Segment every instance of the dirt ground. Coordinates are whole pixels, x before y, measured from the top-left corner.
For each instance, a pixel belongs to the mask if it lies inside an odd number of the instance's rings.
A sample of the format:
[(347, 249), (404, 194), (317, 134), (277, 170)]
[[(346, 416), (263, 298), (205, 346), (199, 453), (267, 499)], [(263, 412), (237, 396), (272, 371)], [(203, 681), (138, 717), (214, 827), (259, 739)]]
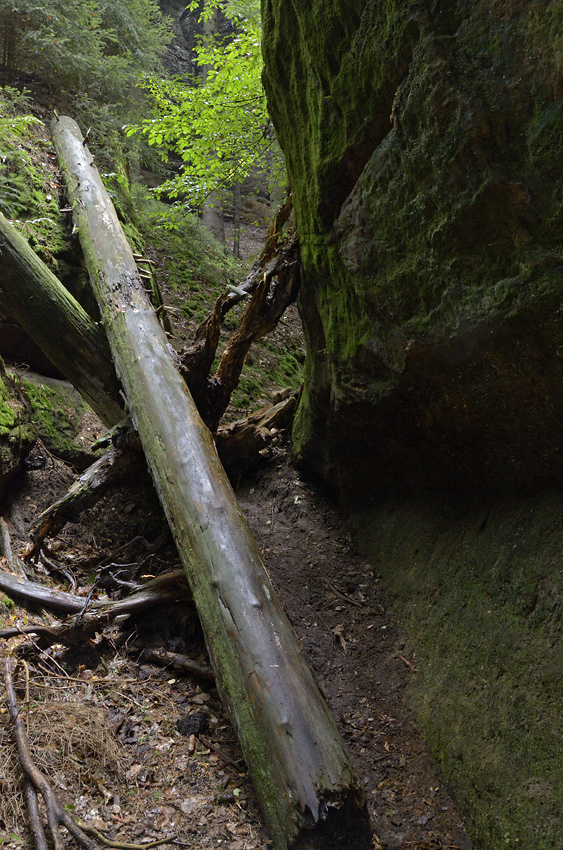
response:
[[(29, 673), (28, 725), (33, 755), (69, 811), (113, 839), (137, 843), (167, 838), (176, 846), (255, 850), (270, 847), (235, 736), (211, 681), (142, 660), (143, 647), (170, 651), (206, 662), (205, 646), (196, 615), (188, 604), (174, 604), (128, 621), (72, 648), (41, 648), (30, 636), (1, 641), (0, 653), (25, 658)], [(286, 611), (308, 657), (365, 786), (374, 832), (374, 847), (468, 849), (473, 845), (425, 750), (421, 733), (408, 708), (409, 691), (416, 673), (416, 659), (408, 649), (407, 638), (389, 608), (378, 576), (355, 550), (339, 513), (321, 487), (301, 476), (284, 448), (275, 460), (244, 483), (237, 493)], [(30, 577), (63, 590), (76, 581), (76, 593), (86, 596), (93, 579), (105, 577), (97, 592), (120, 595), (107, 580), (110, 573), (124, 580), (177, 568), (179, 561), (149, 479), (142, 477), (116, 489), (48, 544), (48, 562), (30, 566)], [(28, 526), (72, 482), (74, 472), (38, 445), (4, 509), (14, 548), (22, 553), (29, 539)], [(8, 717), (3, 708), (0, 717), (0, 844), (9, 849), (30, 845), (19, 769)], [(2, 624), (53, 623), (54, 617), (2, 605)], [(92, 419), (86, 440), (97, 431), (97, 423)], [(16, 681), (24, 683), (23, 667)], [(157, 540), (157, 552), (148, 551)]]

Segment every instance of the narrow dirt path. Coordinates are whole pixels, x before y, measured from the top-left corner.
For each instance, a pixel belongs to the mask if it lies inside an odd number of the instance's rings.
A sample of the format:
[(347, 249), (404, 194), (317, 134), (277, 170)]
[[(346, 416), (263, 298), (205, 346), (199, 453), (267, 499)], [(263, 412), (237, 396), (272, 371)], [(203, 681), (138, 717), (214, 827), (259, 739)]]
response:
[(422, 734), (408, 706), (409, 691), (416, 675), (416, 660), (407, 648), (406, 636), (388, 606), (380, 580), (368, 563), (356, 552), (339, 512), (332, 506), (324, 489), (303, 478), (285, 456), (274, 466), (262, 471), (239, 491), (239, 499), (270, 570), (274, 584), (314, 669), (365, 785), (375, 830), (382, 846), (392, 848), (455, 848), (467, 850), (473, 846), (453, 803), (438, 776), (425, 749)]

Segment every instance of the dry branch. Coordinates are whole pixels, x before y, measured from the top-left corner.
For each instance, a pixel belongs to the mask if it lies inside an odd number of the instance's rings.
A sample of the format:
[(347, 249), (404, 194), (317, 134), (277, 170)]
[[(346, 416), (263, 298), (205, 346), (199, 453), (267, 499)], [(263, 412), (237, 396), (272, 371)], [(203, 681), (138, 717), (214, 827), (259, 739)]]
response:
[[(215, 681), (215, 675), (212, 668), (182, 654), (160, 649), (143, 649), (140, 655), (142, 660), (151, 662), (166, 667), (193, 674), (210, 681)], [(137, 655), (134, 645), (131, 649), (131, 654)]]
[[(60, 826), (65, 826), (81, 847), (87, 850), (99, 850), (99, 846), (85, 834), (63, 807), (49, 783), (33, 761), (30, 753), (25, 724), (21, 716), (13, 686), (10, 659), (6, 657), (4, 673), (8, 710), (13, 724), (14, 734), (18, 755), (23, 771), (37, 793), (41, 794), (45, 803), (49, 828), (55, 850), (63, 850), (58, 830)], [(38, 850), (44, 848), (45, 837), (39, 818), (36, 795), (31, 794), (30, 816), (34, 825), (33, 831), (36, 838)], [(30, 796), (28, 792), (28, 805), (30, 802)]]
[(0, 516), (0, 550), (6, 559), (9, 568), (11, 572), (25, 578), (25, 571), (19, 558), (14, 553), (12, 548), (9, 530), (6, 522), (4, 518)]
[(67, 493), (39, 515), (30, 528), (33, 533), (31, 546), (25, 554), (25, 560), (36, 560), (40, 552), (46, 537), (55, 537), (68, 522), (76, 522), (81, 512), (91, 507), (115, 484), (131, 476), (138, 474), (143, 466), (142, 456), (126, 444), (113, 447), (74, 481)]
[(367, 837), (365, 797), (337, 729), (275, 593), (261, 557), (216, 452), (212, 437), (203, 422), (169, 351), (166, 338), (149, 303), (120, 224), (78, 128), (69, 118), (60, 118), (53, 126), (54, 141), (67, 179), (77, 227), (115, 363), (129, 407), (191, 587), (218, 682), (240, 740), (269, 829), (278, 850), (284, 850), (303, 837), (303, 831), (328, 818), (328, 830), (334, 822), (344, 822), (349, 830)]
[[(134, 614), (154, 606), (179, 601), (191, 601), (192, 597), (183, 570), (176, 570), (151, 579), (139, 589), (122, 600), (93, 601), (89, 603), (87, 598), (60, 591), (54, 591), (41, 584), (0, 571), (0, 589), (9, 596), (24, 605), (42, 608), (59, 614), (78, 615), (78, 617), (64, 623), (64, 630), (76, 628), (77, 622), (81, 622), (85, 628), (90, 625), (95, 628), (122, 616)], [(13, 635), (11, 629), (4, 629), (0, 637), (11, 637), (22, 632), (19, 628)], [(65, 632), (51, 627), (47, 633), (56, 633), (59, 638)], [(32, 634), (36, 627), (31, 627), (25, 631)]]
[[(196, 330), (194, 342), (181, 352), (182, 373), (197, 405), (200, 415), (211, 430), (215, 431), (220, 420), (238, 383), (248, 353), (253, 343), (272, 331), (287, 308), (297, 297), (300, 284), (299, 250), (297, 240), (294, 238), (271, 259), (272, 240), (268, 241), (261, 256), (244, 282), (234, 291), (224, 293), (218, 298), (210, 315)], [(252, 296), (237, 329), (227, 344), (214, 376), (209, 375), (220, 339), (221, 324), (227, 312), (247, 295)]]

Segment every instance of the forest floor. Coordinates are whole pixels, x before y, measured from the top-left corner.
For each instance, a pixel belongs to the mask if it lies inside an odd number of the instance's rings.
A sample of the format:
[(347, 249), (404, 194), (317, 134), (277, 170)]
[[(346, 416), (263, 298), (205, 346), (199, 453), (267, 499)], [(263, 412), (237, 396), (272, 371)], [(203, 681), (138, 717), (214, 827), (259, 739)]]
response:
[[(170, 837), (170, 846), (234, 850), (265, 850), (270, 846), (237, 740), (212, 682), (142, 659), (146, 649), (166, 650), (206, 662), (205, 645), (195, 611), (188, 603), (175, 603), (130, 619), (72, 647), (43, 647), (26, 635), (2, 641), (0, 654), (25, 659), (30, 680), (26, 695), (22, 667), (17, 677), (19, 699), (25, 704), (32, 755), (69, 811), (113, 840), (138, 843)], [(245, 480), (237, 494), (279, 595), (336, 720), (364, 786), (374, 830), (373, 847), (424, 850), (471, 850), (472, 842), (425, 749), (422, 734), (409, 708), (409, 694), (417, 674), (416, 661), (403, 630), (388, 604), (379, 576), (355, 549), (342, 518), (329, 493), (294, 467), (287, 444), (276, 446), (267, 465)], [(53, 570), (56, 566), (84, 597), (97, 578), (99, 592), (114, 598), (124, 591), (111, 586), (111, 574), (123, 579), (157, 574), (179, 567), (178, 557), (148, 474), (120, 485), (47, 544), (48, 562), (29, 565), (30, 577), (54, 587), (70, 588)], [(22, 554), (29, 541), (29, 524), (71, 485), (75, 471), (37, 443), (4, 508), (15, 550)], [(30, 846), (21, 774), (6, 709), (0, 709), (0, 845), (7, 850)], [(0, 594), (1, 625), (53, 624), (55, 617), (14, 606)], [(273, 358), (298, 336), (298, 314), (293, 307), (259, 357)], [(104, 428), (92, 414), (78, 438), (86, 447)], [(180, 296), (166, 291), (169, 302)], [(232, 409), (230, 418), (245, 411)]]
[[(141, 654), (144, 647), (168, 650), (206, 661), (205, 647), (195, 612), (189, 605), (178, 603), (109, 629), (79, 648), (39, 650), (31, 637), (19, 637), (3, 643), (0, 653), (25, 654), (30, 673), (29, 729), (35, 755), (63, 802), (76, 815), (119, 841), (148, 841), (173, 835), (176, 846), (255, 850), (270, 847), (237, 742), (212, 682), (143, 661)], [(338, 724), (366, 790), (375, 834), (374, 847), (467, 850), (472, 846), (459, 817), (426, 752), (422, 735), (407, 705), (416, 672), (416, 660), (388, 604), (378, 576), (354, 548), (339, 512), (321, 486), (302, 476), (284, 449), (273, 462), (244, 483), (237, 495), (269, 569), (274, 584)], [(79, 594), (86, 595), (93, 576), (118, 572), (121, 578), (161, 572), (179, 566), (175, 549), (168, 535), (155, 554), (147, 554), (147, 544), (157, 540), (166, 524), (149, 479), (122, 484), (48, 544), (47, 557), (75, 577)], [(32, 457), (34, 467), (20, 477), (6, 512), (15, 547), (24, 550), (29, 523), (71, 484), (74, 471), (37, 446)], [(0, 808), (0, 843), (11, 849), (28, 843), (20, 777), (6, 713), (0, 717), (0, 781), (3, 793)], [(4, 624), (54, 621), (16, 608), (5, 610)], [(185, 731), (205, 723), (191, 755)], [(34, 577), (53, 586), (54, 577), (40, 563), (33, 569)]]

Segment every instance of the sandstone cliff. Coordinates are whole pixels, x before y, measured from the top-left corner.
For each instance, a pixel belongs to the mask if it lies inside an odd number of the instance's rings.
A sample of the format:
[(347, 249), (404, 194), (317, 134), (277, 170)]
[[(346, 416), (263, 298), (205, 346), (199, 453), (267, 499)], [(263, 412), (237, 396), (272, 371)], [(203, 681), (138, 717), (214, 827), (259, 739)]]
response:
[(296, 454), (334, 483), (346, 497), (377, 495), (389, 489), (560, 478), (562, 473), (563, 413), (560, 300), (563, 290), (563, 174), (559, 163), (563, 128), (561, 67), (563, 10), (560, 2), (359, 2), (286, 2), (265, 0), (265, 81), (274, 123), (287, 158), (305, 270), (302, 310), (309, 346), (305, 390), (295, 431)]
[(274, 124), (287, 159), (304, 268), (301, 306), (308, 346), (305, 386), (294, 432), (296, 457), (331, 483), (355, 513), (355, 529), (392, 595), (418, 660), (412, 700), (438, 764), (468, 819), (468, 828), (481, 850), (524, 847), (555, 850), (561, 847), (563, 656), (562, 630), (563, 392), (563, 167), (563, 3), (516, 0), (384, 0), (263, 0), (265, 81)]

